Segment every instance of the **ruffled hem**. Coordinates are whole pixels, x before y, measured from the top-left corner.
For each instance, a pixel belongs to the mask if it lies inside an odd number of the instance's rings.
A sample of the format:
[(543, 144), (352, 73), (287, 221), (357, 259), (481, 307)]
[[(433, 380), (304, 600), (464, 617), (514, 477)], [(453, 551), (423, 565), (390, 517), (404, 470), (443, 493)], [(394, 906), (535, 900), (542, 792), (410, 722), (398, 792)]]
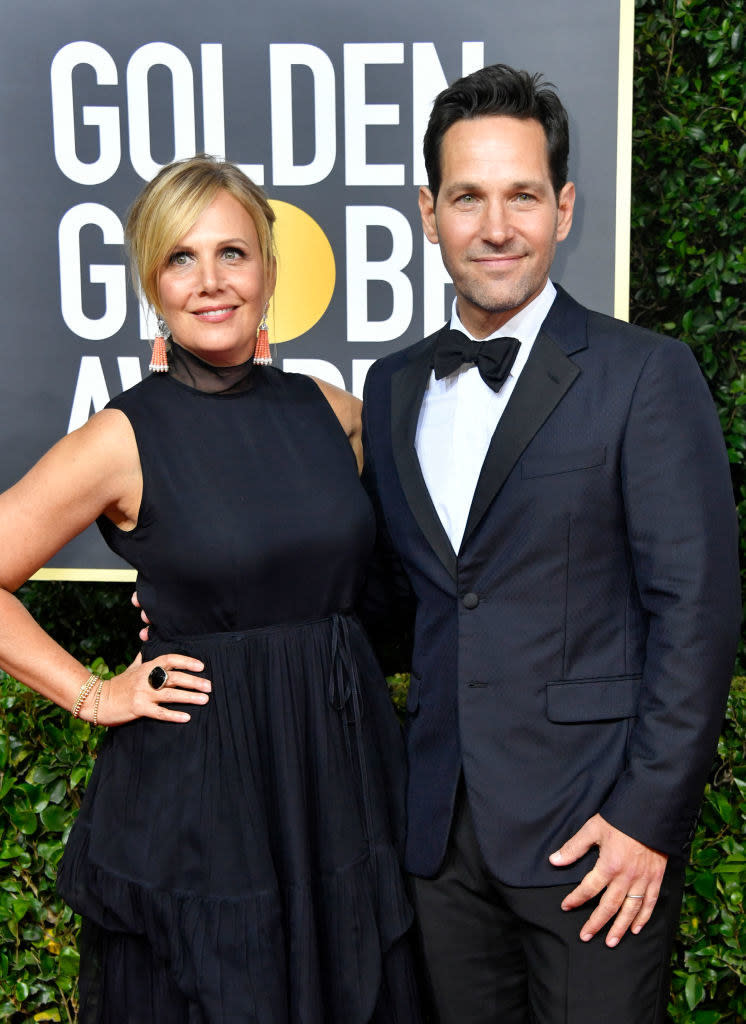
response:
[(383, 954), (410, 928), (412, 918), (396, 853), (387, 845), (374, 847), (371, 856), (323, 878), (229, 900), (149, 887), (106, 870), (89, 859), (90, 829), (80, 820), (73, 830), (59, 871), (58, 886), (61, 895), (75, 910), (107, 931), (143, 935), (186, 999), (198, 1006), (206, 1021), (218, 1024), (230, 1020), (269, 1022), (304, 1021), (319, 1024), (366, 1024), (374, 1014), (382, 979)]

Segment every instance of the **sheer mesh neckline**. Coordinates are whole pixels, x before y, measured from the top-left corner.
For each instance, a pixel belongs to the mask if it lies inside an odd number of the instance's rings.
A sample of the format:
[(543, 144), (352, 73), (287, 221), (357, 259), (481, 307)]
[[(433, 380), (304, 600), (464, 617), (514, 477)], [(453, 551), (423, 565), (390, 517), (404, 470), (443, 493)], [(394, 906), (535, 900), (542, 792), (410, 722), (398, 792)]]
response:
[(201, 359), (169, 338), (169, 348), (168, 357), (170, 377), (187, 386), (201, 392), (209, 394), (235, 394), (250, 390), (254, 384), (253, 374), (254, 366), (253, 357), (246, 362), (235, 366), (214, 366)]

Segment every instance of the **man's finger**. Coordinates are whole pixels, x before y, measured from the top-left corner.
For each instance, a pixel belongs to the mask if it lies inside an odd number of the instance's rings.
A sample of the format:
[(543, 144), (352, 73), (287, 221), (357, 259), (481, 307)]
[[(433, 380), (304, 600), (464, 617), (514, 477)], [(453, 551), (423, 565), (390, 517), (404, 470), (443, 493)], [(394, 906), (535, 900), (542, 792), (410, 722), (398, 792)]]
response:
[(614, 917), (614, 923), (606, 939), (606, 945), (612, 947), (618, 944), (620, 940), (634, 920), (639, 912), (639, 901), (628, 899), (620, 894), (607, 892), (581, 929), (580, 935), (581, 941), (588, 942)]
[(631, 930), (634, 935), (638, 934), (647, 923), (651, 917), (657, 903), (658, 897), (660, 893), (660, 884), (656, 884), (651, 882), (648, 886), (642, 905), (632, 925)]
[(624, 899), (620, 908), (610, 927), (606, 940), (606, 945), (611, 948), (615, 947), (630, 927), (636, 923), (641, 913), (646, 897), (639, 898), (628, 894)]
[(599, 837), (598, 832), (592, 819), (586, 823), (556, 851), (549, 856), (550, 863), (557, 867), (568, 865), (576, 861), (586, 854), (590, 848), (598, 843)]
[(603, 876), (596, 865), (564, 899), (561, 905), (562, 910), (569, 910), (577, 908), (596, 896), (605, 889), (609, 881), (607, 877)]

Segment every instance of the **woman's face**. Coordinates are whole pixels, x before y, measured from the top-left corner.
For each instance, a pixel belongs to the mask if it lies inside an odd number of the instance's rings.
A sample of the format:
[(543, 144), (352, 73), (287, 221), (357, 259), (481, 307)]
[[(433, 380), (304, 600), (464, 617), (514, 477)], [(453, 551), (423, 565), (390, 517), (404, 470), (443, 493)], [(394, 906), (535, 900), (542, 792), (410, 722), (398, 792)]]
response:
[(220, 191), (191, 228), (177, 243), (159, 275), (158, 287), (163, 316), (174, 339), (179, 344), (212, 365), (236, 365), (251, 358), (255, 349), (257, 328), (274, 287), (274, 273), (270, 277), (265, 272), (257, 233), (252, 218), (243, 206), (228, 192)]

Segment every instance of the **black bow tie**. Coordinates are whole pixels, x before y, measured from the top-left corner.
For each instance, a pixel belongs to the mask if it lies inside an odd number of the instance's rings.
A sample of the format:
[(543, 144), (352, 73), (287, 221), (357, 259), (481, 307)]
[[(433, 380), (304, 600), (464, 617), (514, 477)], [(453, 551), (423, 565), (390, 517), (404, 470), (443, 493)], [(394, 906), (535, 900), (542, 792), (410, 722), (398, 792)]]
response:
[(434, 354), (434, 367), (436, 379), (440, 379), (454, 372), (463, 364), (476, 364), (482, 378), (493, 391), (498, 392), (507, 378), (520, 348), (520, 341), (510, 337), (498, 337), (479, 342), (472, 340), (460, 331), (443, 329), (438, 337)]

